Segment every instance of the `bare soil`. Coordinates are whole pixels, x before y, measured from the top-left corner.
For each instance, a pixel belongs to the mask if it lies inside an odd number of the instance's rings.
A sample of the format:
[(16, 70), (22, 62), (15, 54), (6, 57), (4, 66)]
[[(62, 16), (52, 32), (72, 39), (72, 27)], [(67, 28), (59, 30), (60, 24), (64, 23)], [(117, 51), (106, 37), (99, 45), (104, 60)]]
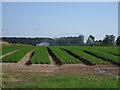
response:
[(49, 53), (48, 51), (48, 56), (51, 62), (51, 64), (55, 64), (54, 65), (56, 64), (54, 60), (50, 54)]
[(29, 61), (31, 59), (31, 55), (34, 53), (35, 49), (31, 51), (24, 56), (17, 64), (20, 65), (26, 65)]
[(12, 78), (4, 79), (3, 78), (4, 83), (10, 83), (23, 82), (35, 82), (37, 80), (26, 79), (22, 78), (18, 78), (10, 77)]
[[(46, 47), (48, 52), (48, 55), (50, 56), (50, 60), (54, 63), (53, 64), (60, 66), (58, 65), (62, 65), (62, 63), (54, 54), (50, 49), (51, 48)], [(51, 60), (51, 58), (52, 58), (52, 59)]]
[[(82, 64), (66, 64), (59, 66), (51, 64), (50, 65), (44, 64), (39, 64), (23, 65), (19, 65), (16, 63), (0, 63), (1, 66), (2, 64), (2, 74), (5, 75), (9, 75), (13, 76), (12, 78), (4, 79), (3, 80), (4, 83), (9, 83), (13, 82), (11, 83), (20, 82), (36, 82), (37, 79), (34, 80), (30, 78), (29, 79), (19, 78), (15, 78), (14, 75), (23, 76), (21, 75), (30, 76), (42, 76), (57, 75), (98, 75), (100, 74), (97, 70), (93, 69), (97, 67), (102, 68), (115, 67), (117, 66), (107, 65), (101, 65), (89, 66)], [(120, 70), (116, 70), (114, 69), (112, 70), (108, 70), (108, 72), (110, 72), (114, 74), (120, 75), (118, 72)], [(101, 74), (104, 75), (106, 74)], [(39, 78), (38, 80), (40, 80)]]
[[(97, 74), (98, 70), (97, 72), (94, 68), (99, 68), (97, 67), (102, 68), (115, 67), (117, 66), (107, 65), (101, 65), (89, 66), (82, 64), (66, 64), (59, 66), (54, 65), (50, 64), (52, 65), (42, 64), (32, 64), (28, 66), (29, 65), (19, 65), (16, 63), (0, 63), (0, 64), (2, 67), (2, 74), (18, 75), (39, 75), (54, 74), (66, 74), (71, 75), (75, 74), (73, 75), (86, 74)], [(105, 69), (109, 72), (119, 75), (118, 70), (114, 69), (110, 70)]]

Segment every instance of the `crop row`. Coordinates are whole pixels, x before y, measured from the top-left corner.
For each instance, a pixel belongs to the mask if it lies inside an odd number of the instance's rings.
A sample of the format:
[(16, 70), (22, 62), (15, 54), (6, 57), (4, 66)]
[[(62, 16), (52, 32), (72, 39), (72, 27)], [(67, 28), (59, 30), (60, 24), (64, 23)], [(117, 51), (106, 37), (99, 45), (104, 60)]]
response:
[[(112, 61), (117, 63), (120, 64), (120, 61), (118, 60), (119, 56), (113, 54), (119, 54), (117, 50), (118, 50), (118, 47), (97, 47), (93, 46), (95, 47), (87, 46), (58, 46), (60, 47), (56, 46), (48, 46), (47, 48), (43, 46), (39, 46), (35, 47), (31, 46), (10, 46), (6, 47), (3, 47), (2, 50), (3, 53), (1, 54), (5, 54), (15, 50), (19, 50), (16, 52), (6, 56), (3, 58), (2, 59), (3, 62), (17, 62), (21, 60), (28, 52), (34, 48), (36, 48), (36, 49), (30, 61), (31, 63), (40, 64), (50, 64), (51, 62), (49, 58), (48, 53), (51, 53), (48, 51), (50, 50), (54, 56), (53, 59), (57, 58), (62, 64), (73, 63), (82, 63), (82, 62), (86, 64), (86, 62), (89, 62), (93, 64), (106, 64), (110, 63), (104, 60), (104, 59)], [(104, 58), (103, 60), (99, 58), (100, 57)], [(77, 56), (81, 58), (79, 58), (75, 57)], [(48, 48), (49, 50), (47, 50)]]
[(62, 64), (73, 63), (81, 63), (81, 61), (73, 57), (67, 53), (63, 50), (57, 47), (49, 47), (50, 49), (53, 53), (62, 63)]
[(15, 63), (21, 60), (28, 52), (34, 48), (35, 47), (29, 46), (22, 46), (22, 48), (21, 48), (16, 52), (6, 56), (3, 58), (2, 57), (2, 62), (15, 62)]
[(13, 45), (15, 46), (10, 46), (2, 47), (2, 55), (6, 54), (15, 50), (22, 48), (24, 46), (17, 46)]
[(30, 61), (32, 62), (30, 63), (32, 63), (41, 64), (39, 63), (44, 64), (50, 64), (51, 63), (49, 58), (48, 55), (47, 48), (45, 47), (37, 47), (37, 48), (33, 56)]
[(102, 60), (93, 56), (86, 53), (82, 50), (79, 49), (75, 47), (61, 47), (67, 50), (80, 57), (80, 58), (85, 60), (93, 64), (107, 64), (108, 62)]
[(75, 48), (83, 49), (83, 48), (87, 49), (92, 48), (90, 49), (97, 50), (102, 52), (106, 52), (112, 54), (120, 55), (119, 51), (118, 53), (120, 47), (113, 46), (115, 47), (111, 46), (113, 47), (109, 46), (101, 46), (103, 47), (97, 46), (86, 46), (88, 47), (85, 46), (83, 47), (77, 47)]
[(118, 47), (101, 47), (103, 48), (99, 48), (97, 49), (104, 51), (102, 52), (107, 52), (112, 54), (116, 54), (116, 55), (120, 56), (119, 49)]
[(81, 48), (79, 49), (85, 50), (95, 55), (103, 58), (117, 63), (120, 64), (119, 57), (120, 56), (116, 56), (109, 53), (103, 51), (98, 48), (93, 48), (95, 47), (91, 48)]

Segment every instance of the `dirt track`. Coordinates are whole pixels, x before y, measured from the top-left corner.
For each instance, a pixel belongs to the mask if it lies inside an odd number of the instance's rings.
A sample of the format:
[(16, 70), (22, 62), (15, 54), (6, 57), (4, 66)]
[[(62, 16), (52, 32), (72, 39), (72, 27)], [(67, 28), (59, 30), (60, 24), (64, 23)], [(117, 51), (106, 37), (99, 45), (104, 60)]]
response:
[[(26, 65), (22, 66), (14, 63), (1, 63), (0, 64), (2, 64), (2, 72), (3, 74), (18, 75), (39, 75), (54, 74), (66, 74), (71, 75), (75, 74), (73, 75), (86, 74), (99, 74), (98, 71), (97, 71), (93, 69), (97, 67), (102, 68), (114, 67), (116, 66), (106, 65), (102, 65), (88, 66), (81, 64), (65, 64), (61, 66), (51, 65), (43, 64), (45, 65), (39, 64), (32, 64), (28, 66)], [(118, 70), (108, 70), (109, 72), (113, 71), (111, 72), (114, 73), (118, 75), (118, 73), (119, 75)]]

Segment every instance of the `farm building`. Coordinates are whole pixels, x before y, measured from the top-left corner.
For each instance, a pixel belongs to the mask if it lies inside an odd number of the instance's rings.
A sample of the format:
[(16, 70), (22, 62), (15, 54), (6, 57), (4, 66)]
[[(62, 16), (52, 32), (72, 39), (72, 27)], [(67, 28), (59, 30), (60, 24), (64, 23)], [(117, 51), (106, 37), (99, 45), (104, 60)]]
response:
[(35, 45), (38, 46), (49, 46), (51, 44), (47, 42), (43, 42)]
[(96, 46), (100, 46), (104, 44), (103, 43), (102, 41), (96, 41), (95, 44)]
[(84, 43), (84, 36), (83, 35), (79, 35), (79, 39), (81, 43)]
[(89, 36), (86, 42), (86, 45), (89, 46), (95, 45), (94, 44), (94, 42)]

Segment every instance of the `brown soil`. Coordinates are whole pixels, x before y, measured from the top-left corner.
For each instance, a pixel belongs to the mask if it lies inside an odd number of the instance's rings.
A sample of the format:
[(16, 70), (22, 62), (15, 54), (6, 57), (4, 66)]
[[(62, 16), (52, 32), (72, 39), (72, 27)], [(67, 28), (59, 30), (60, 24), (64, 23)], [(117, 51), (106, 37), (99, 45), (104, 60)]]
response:
[(59, 66), (63, 64), (62, 63), (54, 54), (51, 50), (50, 48), (46, 47), (49, 55), (50, 55), (52, 59), (51, 59), (54, 64)]
[(49, 53), (48, 51), (48, 56), (51, 62), (51, 64), (55, 65), (56, 64), (54, 60), (50, 54)]
[[(85, 74), (89, 75), (87, 74), (91, 75), (89, 74), (93, 75), (97, 75), (101, 73), (97, 73), (99, 72), (93, 68), (99, 67), (100, 68), (116, 67), (117, 66), (107, 65), (101, 65), (89, 66), (82, 64), (66, 64), (59, 66), (51, 64), (50, 65), (44, 64), (39, 64), (23, 65), (18, 65), (18, 63), (0, 63), (1, 66), (2, 64), (2, 74), (5, 75), (9, 75), (13, 76), (13, 78), (3, 79), (4, 84), (5, 83), (9, 83), (14, 82), (12, 83), (19, 82), (35, 82), (36, 78), (35, 80), (31, 79), (26, 79), (18, 78), (16, 79), (13, 75), (23, 76), (21, 75), (29, 76), (41, 76), (56, 75), (87, 75)], [(113, 74), (117, 74), (118, 76), (118, 70), (108, 70), (108, 72), (112, 72)]]
[(16, 52), (19, 50), (14, 50), (16, 51), (13, 51), (4, 55), (0, 56), (0, 60), (1, 59), (6, 56)]
[[(76, 74), (74, 75), (79, 74), (95, 74), (99, 71), (97, 71), (93, 69), (98, 67), (101, 68), (115, 67), (116, 66), (108, 65), (101, 65), (89, 66), (82, 64), (66, 64), (59, 66), (54, 65), (50, 64), (52, 65), (42, 64), (32, 64), (28, 66), (26, 65), (19, 65), (16, 63), (0, 63), (2, 67), (2, 72), (3, 74), (18, 75), (39, 75), (54, 74), (66, 74), (70, 75), (69, 74), (71, 75)], [(118, 74), (118, 70), (112, 69), (114, 70), (108, 70), (108, 71), (113, 73)]]
[(8, 79), (3, 79), (4, 83), (10, 83), (23, 82), (35, 82), (36, 80), (27, 79), (17, 78), (12, 77)]
[(20, 65), (25, 65), (30, 61), (32, 53), (33, 54), (35, 50), (35, 49), (31, 51), (24, 56), (17, 64)]

